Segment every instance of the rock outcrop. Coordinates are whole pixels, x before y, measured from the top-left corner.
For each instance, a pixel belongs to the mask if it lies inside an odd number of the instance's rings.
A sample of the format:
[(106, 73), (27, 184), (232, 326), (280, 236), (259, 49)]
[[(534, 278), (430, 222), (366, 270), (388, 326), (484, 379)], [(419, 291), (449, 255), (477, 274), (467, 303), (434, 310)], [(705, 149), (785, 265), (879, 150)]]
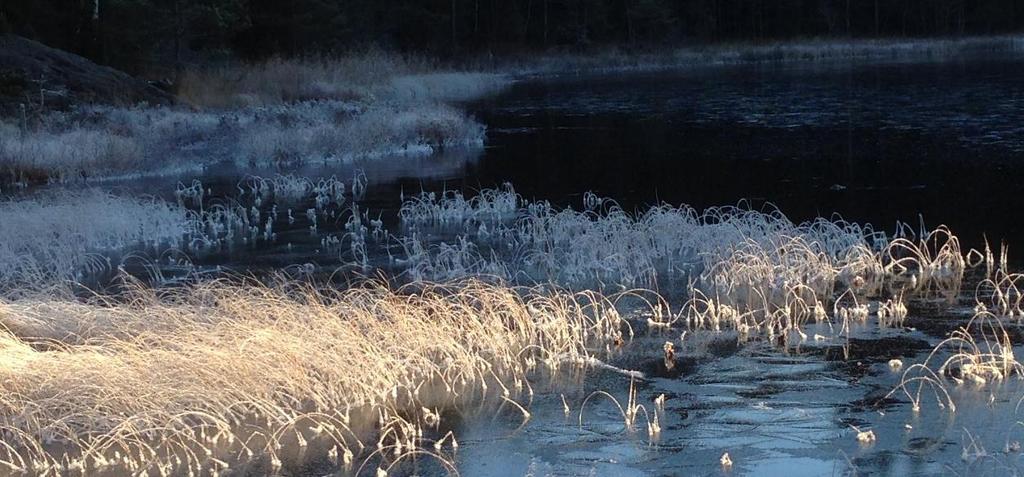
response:
[(0, 39), (0, 115), (7, 116), (18, 114), (22, 107), (35, 111), (45, 110), (64, 109), (83, 104), (105, 104), (126, 106), (145, 102), (151, 104), (171, 104), (175, 98), (166, 92), (144, 81), (112, 68), (99, 65), (83, 57), (47, 46), (31, 40), (12, 35), (2, 35)]

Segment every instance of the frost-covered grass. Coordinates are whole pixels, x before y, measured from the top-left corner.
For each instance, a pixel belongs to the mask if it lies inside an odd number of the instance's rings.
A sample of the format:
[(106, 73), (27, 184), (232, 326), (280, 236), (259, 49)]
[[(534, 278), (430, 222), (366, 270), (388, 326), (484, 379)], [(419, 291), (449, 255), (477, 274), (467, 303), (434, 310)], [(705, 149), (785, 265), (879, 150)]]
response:
[(142, 152), (139, 145), (132, 137), (101, 130), (87, 129), (72, 129), (64, 131), (50, 130), (22, 133), (16, 126), (0, 124), (0, 176), (4, 176), (0, 182), (38, 182), (50, 180), (60, 181), (81, 178), (96, 171), (114, 171), (138, 169), (142, 158)]
[(352, 111), (343, 104), (305, 104), (275, 107), (275, 115), (263, 116), (239, 133), (239, 146), (235, 159), (240, 163), (260, 166), (301, 164), (310, 162), (333, 161), (348, 162), (379, 158), (383, 156), (410, 154), (429, 154), (444, 147), (482, 146), (485, 138), (485, 130), (483, 126), (455, 109), (438, 103), (402, 107), (380, 106)]
[(232, 161), (243, 165), (289, 167), (313, 162), (373, 160), (388, 156), (407, 154), (429, 154), (442, 148), (482, 146), (485, 138), (485, 127), (458, 110), (440, 103), (376, 104), (369, 105), (331, 100), (265, 106), (218, 112), (192, 112), (171, 108), (94, 108), (67, 114), (53, 114), (37, 127), (25, 130), (15, 126), (0, 124), (0, 183), (66, 182), (176, 173), (196, 169), (221, 161)]
[[(110, 260), (130, 256), (151, 261), (167, 250), (185, 253), (216, 252), (241, 244), (253, 244), (276, 240), (276, 223), (294, 220), (291, 209), (277, 208), (311, 198), (315, 207), (305, 212), (312, 217), (322, 216), (325, 220), (347, 201), (346, 185), (334, 177), (316, 180), (288, 175), (279, 175), (266, 178), (251, 176), (238, 186), (243, 195), (229, 200), (207, 200), (206, 190), (198, 180), (188, 185), (180, 184), (175, 191), (177, 204), (153, 198), (129, 198), (95, 190), (72, 192), (53, 191), (0, 202), (0, 283), (6, 291), (17, 291), (19, 286), (44, 286), (67, 280), (87, 281), (114, 270), (120, 263)], [(359, 192), (365, 185), (363, 176), (358, 174), (353, 179), (353, 193)]]
[(179, 96), (189, 103), (204, 107), (231, 107), (268, 105), (315, 100), (331, 100), (373, 103), (383, 102), (407, 104), (411, 102), (430, 103), (473, 100), (495, 93), (508, 85), (509, 79), (502, 74), (453, 71), (447, 71), (421, 58), (412, 58), (377, 52), (326, 58), (292, 59), (275, 59), (255, 64), (242, 64), (202, 69), (189, 72), (179, 86)]
[(525, 201), (514, 189), (512, 185), (507, 183), (500, 189), (484, 189), (468, 200), (461, 191), (443, 191), (439, 194), (432, 192), (421, 193), (404, 201), (399, 212), (399, 217), (406, 226), (468, 227), (473, 224), (485, 228), (489, 226), (493, 227), (516, 216)]
[[(671, 321), (684, 320), (700, 327), (772, 330), (791, 329), (806, 321), (835, 319), (841, 323), (867, 318), (866, 298), (890, 298), (881, 314), (898, 321), (906, 314), (901, 300), (912, 295), (952, 300), (959, 292), (966, 263), (957, 239), (944, 227), (909, 238), (913, 233), (905, 226), (894, 239), (869, 227), (836, 219), (820, 219), (796, 225), (776, 209), (765, 212), (739, 207), (717, 207), (701, 211), (685, 206), (656, 206), (638, 214), (627, 213), (610, 201), (587, 193), (583, 211), (555, 208), (545, 202), (526, 202), (509, 187), (485, 191), (469, 201), (460, 194), (422, 195), (406, 200), (399, 215), (408, 234), (401, 241), (405, 255), (395, 260), (415, 279), (487, 274), (527, 282), (553, 282), (579, 288), (684, 287), (689, 301), (680, 314), (665, 318)], [(455, 240), (443, 243), (422, 242), (424, 227), (444, 226), (460, 235)]]
[[(239, 188), (241, 194), (250, 194), (253, 198), (254, 204), (258, 206), (265, 202), (275, 201), (281, 204), (295, 203), (314, 196), (316, 206), (321, 207), (331, 204), (340, 206), (346, 202), (346, 184), (334, 176), (327, 178), (313, 179), (301, 176), (279, 174), (271, 177), (252, 176), (245, 179)], [(359, 183), (360, 175), (356, 174), (352, 183), (353, 192), (364, 186)], [(202, 185), (198, 184), (201, 195)]]
[(123, 108), (94, 107), (72, 112), (56, 112), (42, 118), (39, 123), (28, 127), (0, 123), (0, 183), (70, 182), (103, 178), (163, 174), (199, 169), (211, 159), (202, 157), (203, 146), (229, 131), (229, 119), (221, 115), (189, 112), (170, 108)]
[(58, 279), (71, 279), (81, 273), (99, 271), (110, 267), (102, 253), (119, 250), (138, 244), (161, 244), (176, 245), (191, 229), (191, 221), (185, 209), (157, 200), (120, 197), (96, 190), (74, 193), (70, 192), (56, 193), (25, 199), (0, 201), (0, 284), (7, 286), (13, 283), (42, 283)]
[(229, 161), (258, 166), (296, 166), (307, 162), (368, 160), (403, 154), (429, 154), (442, 148), (483, 145), (485, 128), (452, 104), (494, 94), (509, 85), (509, 77), (499, 74), (440, 70), (421, 60), (371, 52), (366, 54), (318, 60), (272, 60), (265, 63), (198, 70), (187, 73), (180, 86), (180, 98), (192, 107), (127, 108), (87, 107), (71, 112), (54, 112), (29, 121), (0, 125), (0, 184), (25, 184), (166, 174), (199, 169), (214, 162)]
[[(701, 213), (689, 207), (657, 206), (637, 215), (628, 213), (610, 201), (587, 194), (584, 211), (556, 208), (545, 202), (525, 202), (509, 185), (499, 190), (486, 190), (468, 201), (460, 193), (449, 193), (438, 196), (428, 193), (407, 200), (399, 213), (404, 226), (414, 231), (423, 225), (447, 225), (484, 241), (509, 244), (519, 255), (517, 265), (537, 280), (549, 279), (562, 283), (586, 286), (603, 283), (652, 286), (659, 274), (683, 274), (697, 266), (709, 273), (728, 267), (743, 267), (727, 259), (740, 256), (749, 263), (789, 259), (790, 257), (763, 257), (758, 252), (767, 249), (786, 249), (786, 253), (799, 254), (792, 264), (815, 268), (821, 260), (833, 260), (859, 245), (874, 232), (855, 225), (822, 220), (811, 224), (795, 225), (778, 211), (762, 212), (736, 207), (711, 208)], [(792, 273), (803, 274), (806, 270), (794, 269)], [(798, 242), (815, 243), (800, 247)]]
[(962, 325), (948, 334), (947, 338), (938, 343), (924, 359), (907, 367), (903, 372), (899, 383), (888, 395), (903, 394), (908, 398), (915, 413), (920, 411), (923, 403), (934, 401), (940, 409), (956, 412), (957, 405), (950, 392), (950, 387), (959, 385), (984, 386), (991, 382), (997, 385), (1008, 378), (1024, 376), (1024, 365), (1018, 360), (1011, 332), (1024, 318), (1021, 308), (1022, 295), (1018, 284), (1024, 281), (1024, 275), (1010, 272), (1007, 266), (1007, 247), (1002, 248), (998, 267), (987, 245), (985, 253), (971, 253), (967, 256), (976, 260), (972, 265), (986, 264), (985, 278), (980, 281), (974, 292), (975, 307), (973, 316)]
[(491, 73), (473, 72), (429, 72), (396, 76), (391, 79), (379, 94), (394, 102), (403, 103), (430, 102), (461, 102), (474, 100), (495, 94), (508, 87), (511, 81), (507, 75)]
[(271, 287), (255, 283), (211, 282), (157, 293), (139, 288), (115, 301), (76, 301), (42, 297), (0, 302), (0, 433), (0, 468), (42, 476), (102, 472), (159, 475), (206, 475), (234, 471), (243, 474), (274, 474), (297, 455), (322, 465), (326, 459), (351, 471), (365, 458), (385, 469), (413, 455), (441, 458), (456, 444), (451, 434), (431, 440), (446, 408), (496, 399), (530, 418), (523, 402), (531, 392), (527, 375), (537, 370), (553, 371), (595, 362), (592, 350), (621, 337), (629, 330), (609, 299), (594, 293), (574, 294), (547, 289), (518, 289), (472, 281), (444, 285), (418, 284), (407, 290), (394, 290), (375, 282), (340, 291), (294, 283)]
[(913, 364), (903, 371), (900, 382), (888, 395), (903, 393), (911, 403), (914, 411), (920, 411), (924, 398), (934, 398), (939, 407), (955, 412), (957, 407), (948, 390), (950, 384), (963, 384), (984, 385), (990, 381), (997, 382), (1016, 376), (1024, 376), (1024, 366), (1015, 356), (1013, 343), (1001, 318), (983, 310), (974, 315), (967, 323), (950, 333), (949, 337), (938, 344), (922, 362)]

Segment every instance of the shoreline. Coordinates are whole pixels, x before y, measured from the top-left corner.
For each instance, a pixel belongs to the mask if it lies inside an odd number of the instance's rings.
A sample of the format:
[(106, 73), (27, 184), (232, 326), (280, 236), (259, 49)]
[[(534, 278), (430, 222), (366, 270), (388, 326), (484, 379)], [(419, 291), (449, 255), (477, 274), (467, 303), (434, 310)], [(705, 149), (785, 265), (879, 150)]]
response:
[(730, 43), (668, 47), (658, 50), (643, 48), (633, 50), (616, 46), (584, 53), (561, 53), (543, 52), (519, 62), (514, 59), (497, 59), (497, 64), (489, 66), (496, 71), (520, 70), (515, 75), (529, 78), (536, 77), (592, 73), (650, 72), (716, 66), (884, 59), (935, 59), (946, 60), (977, 53), (1024, 52), (1024, 34), (1012, 35), (947, 38), (938, 37), (913, 39), (895, 38), (855, 39), (838, 40), (817, 38), (763, 43)]

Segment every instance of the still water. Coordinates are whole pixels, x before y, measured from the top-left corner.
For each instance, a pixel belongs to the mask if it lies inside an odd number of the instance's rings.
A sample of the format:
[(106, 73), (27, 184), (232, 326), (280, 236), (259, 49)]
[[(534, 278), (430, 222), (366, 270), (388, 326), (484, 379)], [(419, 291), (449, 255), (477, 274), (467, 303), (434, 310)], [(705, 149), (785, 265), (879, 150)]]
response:
[(611, 77), (573, 77), (520, 83), (504, 95), (477, 106), (478, 116), (489, 127), (488, 147), (478, 164), (468, 168), (464, 185), (511, 181), (523, 195), (554, 199), (591, 190), (632, 207), (661, 202), (686, 203), (699, 208), (747, 201), (773, 203), (796, 221), (839, 212), (846, 219), (891, 230), (896, 220), (918, 223), (920, 213), (929, 225), (948, 224), (972, 245), (985, 233), (992, 239), (1024, 244), (1024, 229), (1015, 224), (1024, 185), (1024, 59), (1002, 59), (925, 63), (748, 66)]

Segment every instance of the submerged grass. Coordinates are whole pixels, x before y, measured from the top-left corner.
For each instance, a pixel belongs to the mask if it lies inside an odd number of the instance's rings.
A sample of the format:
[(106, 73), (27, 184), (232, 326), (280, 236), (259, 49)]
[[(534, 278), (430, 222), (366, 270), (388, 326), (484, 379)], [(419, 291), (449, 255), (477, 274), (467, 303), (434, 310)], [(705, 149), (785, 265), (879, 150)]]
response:
[(923, 397), (931, 396), (935, 398), (938, 407), (956, 411), (956, 405), (948, 390), (949, 384), (983, 386), (990, 382), (999, 382), (1012, 377), (1024, 377), (1024, 366), (1016, 356), (1010, 331), (1021, 323), (1022, 316), (1019, 309), (1019, 291), (1016, 284), (1023, 278), (1021, 274), (1006, 272), (1006, 250), (1004, 246), (1002, 266), (995, 269), (990, 267), (974, 293), (975, 307), (973, 316), (965, 323), (951, 332), (948, 337), (937, 344), (924, 360), (907, 367), (903, 373), (899, 385), (888, 394), (892, 395), (901, 392), (909, 399), (915, 412), (920, 410)]
[[(657, 206), (631, 215), (609, 200), (586, 194), (583, 211), (553, 208), (548, 202), (528, 202), (508, 187), (485, 191), (470, 200), (455, 191), (438, 195), (427, 193), (406, 200), (399, 215), (409, 235), (401, 240), (405, 256), (396, 260), (414, 280), (487, 274), (528, 282), (553, 282), (575, 287), (604, 289), (636, 286), (678, 292), (689, 299), (679, 313), (660, 312), (651, 325), (666, 326), (681, 320), (691, 326), (717, 330), (724, 327), (770, 334), (799, 330), (803, 322), (837, 320), (844, 330), (851, 320), (864, 320), (875, 310), (887, 324), (899, 324), (906, 315), (905, 298), (953, 299), (959, 293), (967, 264), (956, 236), (943, 226), (929, 232), (902, 227), (892, 239), (875, 229), (835, 218), (795, 224), (777, 210), (758, 211), (743, 207), (721, 207), (698, 211), (687, 206)], [(419, 238), (427, 227), (440, 227), (458, 234), (454, 241), (429, 244)], [(883, 301), (872, 310), (868, 305), (871, 300)]]
[[(54, 476), (75, 470), (144, 473), (219, 472), (258, 461), (266, 473), (281, 467), (282, 446), (321, 448), (344, 464), (370, 452), (386, 462), (426, 448), (422, 429), (437, 426), (438, 409), (485, 400), (492, 394), (508, 401), (530, 391), (527, 376), (535, 370), (577, 366), (592, 359), (592, 350), (620, 335), (625, 325), (611, 299), (591, 292), (571, 293), (548, 289), (516, 289), (472, 280), (446, 284), (417, 284), (396, 290), (374, 281), (342, 291), (288, 282), (274, 286), (213, 282), (159, 292), (137, 288), (116, 300), (73, 301), (42, 297), (0, 302), (0, 397), (0, 465), (12, 471)], [(357, 415), (370, 416), (372, 438), (359, 429)]]

